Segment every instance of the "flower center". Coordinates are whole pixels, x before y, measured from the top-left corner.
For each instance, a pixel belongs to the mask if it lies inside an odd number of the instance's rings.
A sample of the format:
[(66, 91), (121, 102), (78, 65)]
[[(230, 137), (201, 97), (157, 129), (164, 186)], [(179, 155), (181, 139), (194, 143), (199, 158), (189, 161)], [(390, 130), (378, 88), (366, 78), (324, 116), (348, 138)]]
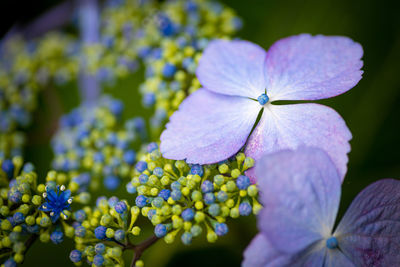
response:
[(260, 105), (264, 106), (269, 100), (269, 96), (268, 98), (267, 94), (263, 93), (265, 94), (261, 94), (257, 99), (260, 104)]
[(326, 242), (326, 247), (330, 249), (334, 249), (338, 247), (338, 241), (336, 237), (331, 237), (327, 239)]

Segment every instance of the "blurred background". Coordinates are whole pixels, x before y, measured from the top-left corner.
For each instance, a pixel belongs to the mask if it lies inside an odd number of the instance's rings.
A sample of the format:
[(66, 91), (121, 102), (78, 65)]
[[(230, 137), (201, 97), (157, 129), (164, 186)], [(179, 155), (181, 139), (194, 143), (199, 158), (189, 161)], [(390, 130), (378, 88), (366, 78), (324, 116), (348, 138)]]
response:
[[(400, 176), (400, 18), (396, 1), (340, 0), (247, 0), (226, 0), (221, 1), (234, 9), (243, 20), (243, 27), (238, 36), (256, 43), (266, 49), (278, 39), (300, 33), (304, 33), (347, 36), (362, 44), (364, 51), (364, 77), (357, 86), (341, 96), (317, 102), (331, 106), (342, 115), (353, 134), (352, 149), (349, 155), (348, 173), (343, 185), (343, 193), (339, 217), (343, 214), (350, 202), (360, 190), (372, 182), (382, 178), (392, 177), (396, 179)], [(255, 216), (230, 221), (230, 233), (215, 244), (205, 243), (204, 237), (196, 239), (191, 246), (185, 246), (178, 242), (168, 245), (161, 241), (145, 252), (143, 258), (146, 266), (240, 266), (243, 251), (257, 231)], [(76, 85), (70, 83), (60, 87), (49, 89), (40, 94), (39, 108), (34, 115), (34, 123), (29, 129), (26, 152), (26, 160), (35, 164), (41, 177), (47, 172), (52, 156), (49, 142), (58, 118), (79, 104), (79, 96)], [(2, 3), (2, 22), (0, 26), (1, 36), (7, 33), (15, 22), (28, 23), (51, 7), (61, 2), (53, 0), (25, 1), (13, 1), (9, 0)], [(141, 107), (141, 100), (137, 88), (145, 76), (141, 71), (127, 78), (118, 82), (113, 90), (105, 87), (105, 91), (122, 100), (126, 105), (125, 117), (139, 116), (149, 117), (150, 112)], [(67, 257), (73, 243), (67, 241), (60, 246), (36, 243), (28, 253), (24, 265), (29, 266), (72, 266)]]

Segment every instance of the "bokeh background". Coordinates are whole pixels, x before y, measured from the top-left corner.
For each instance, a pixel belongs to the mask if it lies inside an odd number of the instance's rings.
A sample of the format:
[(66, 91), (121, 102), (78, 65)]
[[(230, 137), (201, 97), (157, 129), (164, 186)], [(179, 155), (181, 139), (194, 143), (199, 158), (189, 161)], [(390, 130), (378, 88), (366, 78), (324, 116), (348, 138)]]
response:
[[(364, 51), (364, 77), (357, 86), (343, 95), (318, 102), (331, 106), (342, 115), (353, 134), (352, 150), (349, 156), (348, 173), (343, 185), (343, 193), (339, 217), (343, 214), (350, 202), (360, 190), (375, 180), (389, 177), (400, 178), (400, 10), (395, 1), (341, 0), (223, 0), (222, 2), (235, 9), (244, 22), (244, 27), (239, 33), (239, 37), (255, 42), (267, 49), (275, 41), (284, 37), (305, 32), (313, 34), (336, 35), (345, 35), (362, 44)], [(189, 248), (178, 241), (170, 246), (161, 241), (144, 253), (145, 266), (240, 266), (243, 251), (257, 231), (255, 216), (230, 221), (230, 233), (211, 245), (205, 242), (205, 238), (197, 238)], [(75, 84), (71, 83), (60, 87), (47, 89), (40, 94), (40, 108), (34, 113), (34, 122), (29, 131), (26, 159), (35, 164), (41, 177), (47, 172), (52, 155), (49, 144), (50, 139), (56, 127), (58, 117), (79, 104), (79, 94)], [(30, 1), (7, 0), (1, 4), (2, 22), (0, 27), (2, 37), (15, 22), (27, 23), (61, 1), (50, 0)], [(71, 266), (68, 255), (73, 243), (67, 241), (60, 245), (36, 243), (28, 253), (24, 265), (29, 266)], [(126, 105), (125, 117), (140, 115), (148, 118), (151, 112), (141, 107), (141, 101), (137, 89), (144, 76), (143, 72), (138, 72), (116, 84), (115, 88), (104, 88), (105, 91), (123, 100)]]

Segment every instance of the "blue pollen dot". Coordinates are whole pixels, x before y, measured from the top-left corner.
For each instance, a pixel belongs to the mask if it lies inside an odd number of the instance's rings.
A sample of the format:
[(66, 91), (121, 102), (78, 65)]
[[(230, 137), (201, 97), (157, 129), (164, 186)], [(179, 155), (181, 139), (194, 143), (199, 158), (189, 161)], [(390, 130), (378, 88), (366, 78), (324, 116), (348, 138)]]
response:
[(72, 252), (71, 250), (69, 257), (72, 262), (76, 263), (80, 262), (82, 258), (82, 254), (81, 251), (77, 250), (73, 250)]
[(189, 208), (186, 209), (182, 212), (181, 216), (185, 221), (189, 221), (193, 220), (194, 216), (194, 212), (193, 209)]
[(265, 105), (269, 100), (269, 96), (268, 98), (267, 94), (261, 94), (257, 99), (261, 106), (262, 104), (262, 106)]
[(164, 237), (167, 233), (167, 227), (163, 224), (157, 224), (154, 230), (155, 235), (159, 238), (160, 238)]
[(334, 249), (338, 247), (338, 241), (336, 237), (331, 237), (327, 239), (326, 242), (326, 247), (330, 249)]
[(246, 202), (244, 202), (239, 205), (239, 211), (240, 215), (245, 216), (247, 216), (251, 214), (252, 210), (252, 208), (250, 204)]

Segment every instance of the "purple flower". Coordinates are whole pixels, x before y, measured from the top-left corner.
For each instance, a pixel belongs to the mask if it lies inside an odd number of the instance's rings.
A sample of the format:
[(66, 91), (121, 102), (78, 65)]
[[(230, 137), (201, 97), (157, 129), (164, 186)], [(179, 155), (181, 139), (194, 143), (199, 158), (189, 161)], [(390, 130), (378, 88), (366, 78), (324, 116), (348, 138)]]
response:
[(273, 266), (397, 266), (400, 261), (398, 250), (400, 242), (400, 181), (389, 179), (381, 180), (372, 184), (362, 191), (354, 200), (336, 228), (334, 226), (339, 206), (341, 191), (341, 178), (335, 166), (327, 154), (322, 150), (315, 148), (303, 148), (294, 152), (287, 150), (271, 154), (261, 159), (256, 169), (260, 190), (261, 200), (265, 208), (261, 210), (258, 219), (258, 225), (260, 232), (253, 240), (244, 253), (243, 267)]
[[(346, 171), (347, 157), (350, 147), (348, 142), (351, 138), (351, 134), (342, 118), (332, 109), (322, 105), (311, 103), (284, 105), (275, 105), (273, 101), (286, 100), (317, 100), (331, 97), (344, 93), (356, 85), (361, 78), (362, 57), (363, 51), (360, 45), (345, 37), (328, 36), (302, 34), (279, 40), (266, 53), (261, 47), (246, 41), (235, 41), (217, 40), (210, 43), (204, 52), (197, 70), (197, 77), (204, 88), (198, 90), (183, 101), (178, 111), (173, 114), (162, 135), (160, 148), (164, 157), (177, 160), (186, 159), (187, 163), (206, 164), (215, 163), (226, 159), (238, 152), (245, 144), (261, 110), (264, 110), (261, 119), (248, 140), (245, 154), (257, 160), (264, 154), (286, 149), (294, 149), (300, 146), (310, 146), (322, 148), (329, 154), (339, 170), (342, 177)], [(246, 173), (254, 179), (253, 171)]]

